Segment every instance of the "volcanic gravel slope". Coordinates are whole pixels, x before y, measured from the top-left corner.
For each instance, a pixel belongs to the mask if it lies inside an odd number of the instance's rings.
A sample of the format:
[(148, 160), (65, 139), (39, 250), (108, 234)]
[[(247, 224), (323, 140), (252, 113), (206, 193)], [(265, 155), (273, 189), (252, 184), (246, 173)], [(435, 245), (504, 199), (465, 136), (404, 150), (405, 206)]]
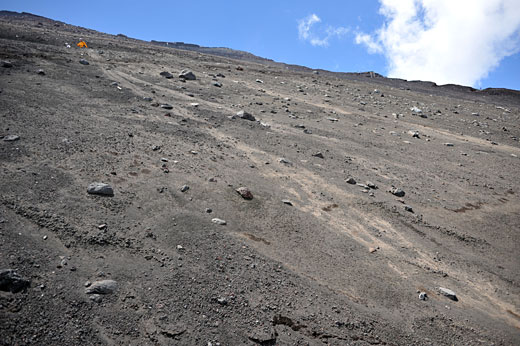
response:
[[(31, 285), (18, 293), (0, 291), (0, 344), (5, 345), (322, 345), (520, 345), (520, 230), (520, 117), (518, 92), (506, 90), (484, 95), (437, 87), (376, 78), (352, 78), (343, 74), (288, 69), (282, 64), (260, 64), (164, 47), (118, 35), (114, 36), (37, 17), (3, 12), (0, 17), (0, 60), (12, 63), (0, 66), (0, 269), (13, 269)], [(104, 295), (86, 294), (86, 286), (101, 280), (116, 280), (117, 290)], [(105, 182), (115, 189), (112, 197), (87, 194), (91, 182)], [(185, 81), (177, 77), (184, 68), (193, 71), (198, 79)], [(457, 302), (440, 293), (439, 286), (456, 292)], [(235, 189), (246, 186), (254, 197), (246, 200)], [(234, 115), (243, 109), (258, 120), (248, 121)], [(404, 190), (404, 198), (389, 193), (393, 187)], [(75, 47), (80, 38), (87, 40), (88, 48)], [(226, 221), (225, 226), (213, 222), (214, 217)], [(174, 78), (159, 75), (167, 70)]]

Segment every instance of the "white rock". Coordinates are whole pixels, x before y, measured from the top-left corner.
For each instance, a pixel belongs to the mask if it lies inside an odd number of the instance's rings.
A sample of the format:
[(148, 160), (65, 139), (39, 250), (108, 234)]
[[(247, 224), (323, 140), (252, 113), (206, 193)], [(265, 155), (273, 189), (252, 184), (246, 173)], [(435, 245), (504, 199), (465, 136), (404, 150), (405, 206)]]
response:
[(226, 221), (218, 218), (214, 218), (213, 217), (212, 222), (219, 225), (225, 225), (227, 224)]

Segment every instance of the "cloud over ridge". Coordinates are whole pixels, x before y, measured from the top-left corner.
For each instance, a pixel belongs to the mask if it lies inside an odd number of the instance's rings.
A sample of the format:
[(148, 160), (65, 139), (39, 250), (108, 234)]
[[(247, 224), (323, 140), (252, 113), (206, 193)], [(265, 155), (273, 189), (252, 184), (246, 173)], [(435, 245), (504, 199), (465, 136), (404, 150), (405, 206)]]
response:
[(434, 81), (439, 84), (452, 83), (475, 86), (506, 57), (520, 51), (520, 1), (514, 0), (380, 0), (381, 6), (379, 11), (385, 18), (385, 23), (372, 35), (361, 32), (356, 33), (355, 42), (366, 46), (369, 52), (385, 54), (388, 64), (388, 77)]

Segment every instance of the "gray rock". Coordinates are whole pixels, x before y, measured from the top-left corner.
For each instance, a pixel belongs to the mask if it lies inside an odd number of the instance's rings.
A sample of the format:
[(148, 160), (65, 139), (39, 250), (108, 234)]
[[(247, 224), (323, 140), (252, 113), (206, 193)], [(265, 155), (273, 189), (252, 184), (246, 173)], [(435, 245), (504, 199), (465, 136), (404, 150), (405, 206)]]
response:
[(276, 332), (273, 327), (268, 326), (270, 327), (258, 327), (252, 330), (248, 335), (249, 340), (261, 345), (275, 345), (276, 343), (277, 336)]
[(222, 87), (222, 83), (218, 82), (214, 82), (213, 85), (214, 86), (218, 87)]
[(45, 75), (46, 74), (44, 70), (43, 69), (39, 69), (38, 71), (37, 69), (37, 74), (40, 75)]
[(458, 299), (454, 291), (451, 290), (447, 288), (441, 287), (439, 287), (439, 291), (441, 294), (454, 301), (458, 301)]
[(394, 187), (395, 188), (393, 188), (389, 191), (394, 195), (398, 197), (403, 197), (405, 196), (405, 192), (402, 189)]
[(112, 196), (114, 195), (113, 188), (109, 185), (105, 183), (95, 182), (93, 183), (92, 183), (88, 186), (87, 191), (90, 194), (103, 195), (108, 196)]
[(375, 184), (371, 182), (367, 182), (366, 184), (369, 188), (374, 189), (378, 189), (378, 186)]
[(419, 297), (419, 299), (424, 301), (428, 299), (427, 293), (425, 292), (420, 292)]
[(411, 213), (414, 213), (414, 211), (412, 207), (407, 205), (404, 206), (405, 211), (407, 211)]
[(196, 76), (195, 75), (192, 71), (188, 70), (182, 70), (180, 74), (179, 73), (179, 78), (181, 78), (185, 80), (196, 80)]
[(445, 146), (449, 147), (453, 147), (455, 145), (452, 143), (444, 143)]
[(349, 177), (346, 181), (346, 183), (354, 185), (357, 183), (355, 179), (351, 177)]
[(413, 112), (412, 113), (418, 114), (422, 113), (422, 110), (415, 106), (409, 109)]
[(280, 158), (279, 161), (281, 163), (288, 165), (292, 165), (292, 163), (288, 160), (284, 158)]
[(324, 159), (324, 155), (320, 152), (318, 152), (314, 154), (311, 156), (319, 158)]
[(161, 104), (160, 107), (164, 109), (169, 109), (167, 110), (174, 109), (172, 108), (174, 107), (169, 104)]
[(143, 100), (149, 102), (153, 101), (154, 100), (150, 97), (143, 97)]
[(242, 197), (243, 198), (247, 200), (251, 200), (253, 199), (253, 195), (249, 189), (245, 187), (241, 187), (237, 189), (236, 188), (236, 192), (240, 194)]
[(227, 224), (226, 221), (218, 218), (214, 218), (213, 217), (212, 222), (219, 225), (225, 225)]
[(251, 114), (242, 110), (236, 113), (236, 116), (242, 119), (252, 121), (256, 121), (256, 118)]
[(286, 199), (282, 200), (282, 203), (287, 204), (285, 205), (293, 206), (293, 203), (289, 200)]
[(2, 61), (2, 67), (7, 68), (11, 68), (13, 66), (11, 62), (7, 61)]
[(88, 294), (110, 294), (114, 293), (117, 289), (118, 288), (118, 284), (116, 281), (112, 280), (100, 280), (102, 281), (97, 281), (91, 284), (90, 286), (85, 289), (85, 293)]
[(303, 133), (304, 132), (306, 134), (312, 134), (312, 131), (308, 129), (304, 129)]
[(183, 185), (180, 190), (181, 192), (185, 192), (189, 190), (189, 186), (187, 185)]
[(259, 83), (263, 84), (264, 82), (262, 80), (258, 79), (256, 79), (256, 82)]
[(102, 295), (98, 294), (91, 294), (89, 297), (89, 299), (96, 303), (101, 303), (103, 299)]
[(21, 138), (17, 135), (6, 135), (8, 136), (4, 136), (3, 139), (5, 141), (15, 141), (20, 139)]
[(19, 275), (15, 270), (11, 269), (2, 269), (0, 272), (0, 291), (4, 291), (9, 292), (16, 293), (26, 289), (26, 288), (30, 286), (30, 280), (24, 278)]
[(217, 300), (217, 302), (221, 305), (227, 305), (228, 303), (227, 299), (223, 297), (219, 297)]
[(164, 72), (160, 72), (160, 75), (168, 79), (169, 79), (173, 78), (173, 74), (170, 73), (166, 71), (162, 71)]
[(84, 59), (80, 59), (79, 62), (80, 64), (85, 65), (89, 65), (89, 62), (88, 61)]

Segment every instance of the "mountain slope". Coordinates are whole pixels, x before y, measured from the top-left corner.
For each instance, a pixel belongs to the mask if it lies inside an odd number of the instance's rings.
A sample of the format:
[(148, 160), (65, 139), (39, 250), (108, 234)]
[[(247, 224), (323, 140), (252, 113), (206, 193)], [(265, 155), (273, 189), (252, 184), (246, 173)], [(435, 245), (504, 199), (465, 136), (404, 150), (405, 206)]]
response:
[[(167, 47), (28, 16), (1, 15), (0, 20), (0, 60), (10, 62), (0, 67), (1, 170), (0, 185), (0, 269), (13, 269), (31, 285), (16, 293), (0, 290), (0, 327), (3, 344), (183, 344), (420, 345), (519, 344), (519, 227), (520, 113), (515, 92), (494, 94), (360, 75), (288, 69), (277, 63), (260, 63)], [(114, 196), (97, 196), (86, 192), (92, 182), (110, 183)], [(117, 290), (94, 295), (91, 289), (101, 280), (116, 280)], [(194, 71), (196, 80), (177, 78), (184, 68)], [(245, 200), (236, 189), (248, 187), (254, 198)], [(236, 113), (242, 110), (251, 113), (257, 121), (244, 120)], [(456, 301), (442, 294), (440, 286), (456, 292)], [(75, 47), (80, 37), (88, 42), (88, 50)]]

